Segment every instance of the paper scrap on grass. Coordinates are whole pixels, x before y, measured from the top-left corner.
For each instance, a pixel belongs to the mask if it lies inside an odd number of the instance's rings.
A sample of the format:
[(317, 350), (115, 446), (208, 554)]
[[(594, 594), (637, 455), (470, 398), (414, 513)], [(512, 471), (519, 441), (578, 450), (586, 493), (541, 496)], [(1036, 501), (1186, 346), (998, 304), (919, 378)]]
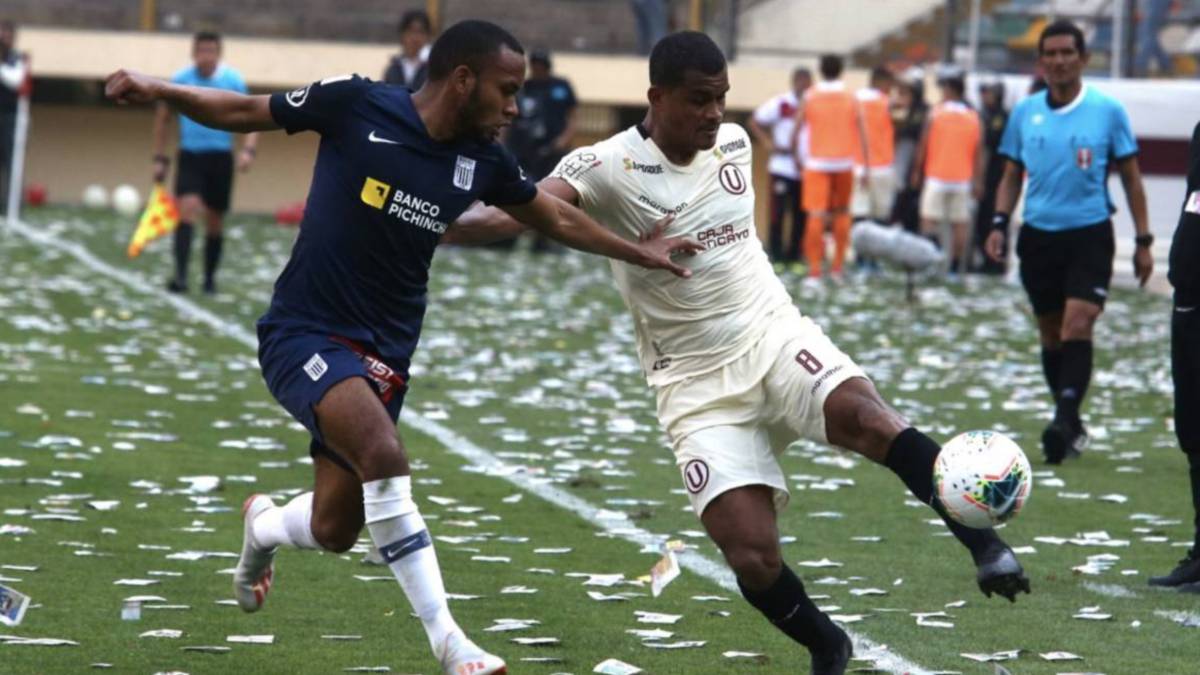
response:
[(553, 637), (518, 637), (510, 639), (512, 642), (518, 644), (526, 646), (543, 646), (556, 645), (560, 643), (560, 639)]
[(666, 586), (680, 576), (680, 567), (674, 551), (668, 549), (663, 556), (653, 567), (650, 572), (651, 580), (651, 591), (653, 597), (659, 597)]
[(1083, 660), (1083, 657), (1069, 652), (1061, 651), (1053, 651), (1055, 652), (1039, 653), (1039, 655), (1043, 660), (1055, 662), (1056, 661)]
[(682, 615), (677, 615), (636, 610), (635, 609), (634, 613), (639, 623), (672, 625), (678, 622), (682, 617)]
[(229, 635), (225, 640), (230, 643), (249, 644), (273, 644), (275, 639), (275, 635)]
[(635, 675), (644, 671), (636, 666), (623, 662), (619, 660), (610, 658), (603, 661), (595, 666), (592, 672), (604, 675)]
[(183, 636), (183, 631), (176, 629), (157, 629), (144, 632), (138, 635), (141, 638), (155, 638), (176, 639)]
[(30, 603), (30, 597), (8, 586), (0, 585), (0, 623), (9, 626), (16, 626), (21, 623)]

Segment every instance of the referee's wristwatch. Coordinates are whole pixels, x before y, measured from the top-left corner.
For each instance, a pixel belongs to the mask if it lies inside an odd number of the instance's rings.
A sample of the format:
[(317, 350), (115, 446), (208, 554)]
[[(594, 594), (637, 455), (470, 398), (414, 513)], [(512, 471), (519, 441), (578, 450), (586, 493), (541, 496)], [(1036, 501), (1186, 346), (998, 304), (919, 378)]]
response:
[(1143, 248), (1147, 248), (1151, 247), (1154, 241), (1154, 237), (1153, 234), (1148, 233), (1135, 236), (1135, 246)]

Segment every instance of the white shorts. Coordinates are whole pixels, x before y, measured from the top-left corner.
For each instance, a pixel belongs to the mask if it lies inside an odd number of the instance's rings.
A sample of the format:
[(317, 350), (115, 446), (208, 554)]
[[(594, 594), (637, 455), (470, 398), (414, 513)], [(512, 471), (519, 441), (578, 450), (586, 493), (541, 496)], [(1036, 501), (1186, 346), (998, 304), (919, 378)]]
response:
[(939, 224), (944, 222), (957, 223), (969, 223), (971, 219), (971, 199), (969, 188), (965, 190), (958, 187), (942, 187), (928, 184), (923, 188), (920, 204), (920, 217), (924, 220), (929, 220)]
[[(896, 194), (896, 183), (894, 173), (891, 167), (871, 168), (866, 189), (861, 189), (861, 182), (856, 184), (856, 189), (853, 194), (851, 212), (856, 217), (869, 219), (882, 224), (891, 224), (891, 214)], [(856, 181), (861, 181), (861, 168), (855, 173)]]
[(804, 316), (792, 305), (772, 313), (766, 333), (746, 354), (714, 371), (657, 388), (658, 417), (671, 442), (693, 510), (699, 517), (714, 498), (731, 489), (749, 485), (766, 485), (774, 489), (777, 509), (786, 506), (790, 494), (776, 456), (798, 437), (827, 443), (823, 406), (829, 394), (847, 379), (867, 376), (851, 358), (837, 348), (812, 320)]

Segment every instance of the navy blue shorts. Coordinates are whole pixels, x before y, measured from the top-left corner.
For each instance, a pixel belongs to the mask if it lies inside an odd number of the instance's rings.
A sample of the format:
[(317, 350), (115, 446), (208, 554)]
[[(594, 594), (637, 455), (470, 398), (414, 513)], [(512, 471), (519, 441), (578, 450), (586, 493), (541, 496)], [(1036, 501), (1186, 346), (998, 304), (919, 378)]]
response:
[(259, 326), (259, 359), (265, 381), (271, 393), (297, 421), (311, 433), (310, 454), (315, 458), (320, 454), (354, 474), (351, 464), (325, 444), (314, 410), (327, 391), (340, 382), (352, 377), (362, 377), (372, 386), (394, 423), (398, 420), (407, 386), (405, 374), (397, 372), (371, 351), (345, 338), (312, 332), (286, 332)]

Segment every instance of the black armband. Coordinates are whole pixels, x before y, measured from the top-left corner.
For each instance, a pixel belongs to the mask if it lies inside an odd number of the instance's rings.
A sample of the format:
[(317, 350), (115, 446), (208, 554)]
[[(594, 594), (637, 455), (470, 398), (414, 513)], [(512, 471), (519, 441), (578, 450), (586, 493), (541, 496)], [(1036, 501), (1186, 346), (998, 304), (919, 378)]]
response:
[(1147, 248), (1153, 245), (1155, 237), (1150, 233), (1135, 236), (1135, 246)]

